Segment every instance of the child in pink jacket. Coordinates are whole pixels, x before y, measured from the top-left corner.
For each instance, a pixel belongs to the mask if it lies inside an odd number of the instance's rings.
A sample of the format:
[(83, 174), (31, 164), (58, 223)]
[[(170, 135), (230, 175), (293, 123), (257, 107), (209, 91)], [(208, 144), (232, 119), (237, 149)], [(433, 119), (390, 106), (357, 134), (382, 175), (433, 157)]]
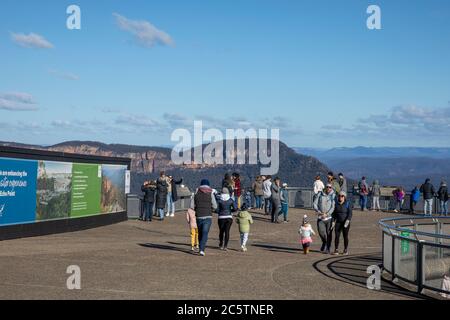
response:
[(190, 208), (189, 208), (186, 213), (186, 217), (187, 221), (190, 227), (191, 241), (191, 250), (194, 251), (198, 251), (199, 247), (198, 233), (198, 229), (196, 221), (196, 215), (194, 210)]

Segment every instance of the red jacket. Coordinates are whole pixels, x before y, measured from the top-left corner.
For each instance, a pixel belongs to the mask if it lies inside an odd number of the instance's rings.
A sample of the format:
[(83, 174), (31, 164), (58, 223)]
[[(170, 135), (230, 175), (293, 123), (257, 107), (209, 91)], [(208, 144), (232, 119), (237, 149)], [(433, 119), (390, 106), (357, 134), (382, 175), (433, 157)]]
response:
[(239, 178), (238, 178), (234, 181), (235, 183), (235, 195), (238, 197), (242, 196), (241, 195), (241, 183)]

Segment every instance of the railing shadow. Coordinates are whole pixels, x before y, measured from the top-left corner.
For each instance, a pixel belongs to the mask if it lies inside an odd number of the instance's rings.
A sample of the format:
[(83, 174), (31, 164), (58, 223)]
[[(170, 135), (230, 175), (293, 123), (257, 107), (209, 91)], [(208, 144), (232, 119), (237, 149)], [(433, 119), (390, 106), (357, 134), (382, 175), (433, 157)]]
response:
[[(366, 271), (369, 266), (374, 265), (380, 266), (382, 262), (381, 254), (377, 253), (358, 256), (347, 256), (340, 258), (331, 257), (318, 261), (313, 264), (314, 269), (326, 277), (352, 285), (367, 288), (367, 280), (370, 275)], [(433, 298), (413, 292), (386, 280), (381, 277), (381, 292), (385, 292), (409, 298), (429, 300), (434, 300)]]

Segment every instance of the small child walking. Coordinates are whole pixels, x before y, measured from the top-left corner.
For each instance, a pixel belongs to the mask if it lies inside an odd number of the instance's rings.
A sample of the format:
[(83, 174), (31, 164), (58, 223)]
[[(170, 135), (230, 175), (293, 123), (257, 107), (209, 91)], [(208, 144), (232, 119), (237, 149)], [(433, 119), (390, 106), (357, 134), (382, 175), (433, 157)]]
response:
[(303, 248), (304, 254), (308, 254), (309, 252), (309, 248), (312, 242), (312, 240), (311, 236), (316, 234), (315, 233), (311, 225), (308, 221), (308, 219), (307, 215), (304, 215), (303, 220), (302, 226), (299, 229), (300, 239), (300, 243), (301, 243)]
[(199, 250), (198, 229), (196, 221), (196, 215), (194, 210), (190, 208), (189, 208), (186, 213), (187, 224), (188, 223), (190, 227), (191, 243), (191, 250), (195, 252)]
[(251, 215), (247, 210), (248, 208), (246, 203), (244, 203), (241, 207), (240, 211), (236, 218), (236, 222), (239, 226), (240, 237), (241, 249), (244, 252), (248, 251), (246, 245), (247, 243), (250, 230), (250, 225), (253, 224), (253, 220)]

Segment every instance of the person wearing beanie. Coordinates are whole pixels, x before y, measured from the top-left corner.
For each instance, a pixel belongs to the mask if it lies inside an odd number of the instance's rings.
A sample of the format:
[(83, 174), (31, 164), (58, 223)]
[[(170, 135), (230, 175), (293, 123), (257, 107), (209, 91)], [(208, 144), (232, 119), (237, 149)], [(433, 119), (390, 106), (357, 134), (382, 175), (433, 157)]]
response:
[(440, 206), (440, 214), (443, 215), (447, 216), (448, 214), (448, 202), (449, 198), (448, 191), (447, 183), (444, 181), (442, 181), (440, 187), (438, 191), (438, 198)]
[(349, 236), (350, 222), (352, 218), (352, 209), (350, 204), (347, 199), (347, 195), (346, 192), (341, 191), (338, 196), (332, 217), (332, 230), (335, 229), (335, 248), (334, 255), (338, 255), (340, 251), (338, 251), (341, 233), (343, 234), (344, 240), (344, 249), (343, 254), (348, 255)]
[(209, 232), (211, 226), (212, 220), (212, 214), (217, 208), (217, 203), (214, 190), (210, 186), (210, 182), (206, 179), (202, 179), (200, 185), (197, 189), (191, 200), (190, 208), (195, 211), (196, 222), (198, 230), (199, 252), (200, 256), (204, 256)]
[(232, 213), (237, 211), (236, 204), (230, 196), (228, 188), (224, 187), (220, 196), (217, 201), (218, 224), (219, 228), (219, 247), (221, 250), (228, 251), (227, 246), (228, 248), (229, 237), (230, 233), (230, 229), (233, 222), (233, 218)]
[(319, 235), (322, 241), (321, 252), (329, 254), (332, 240), (331, 225), (331, 216), (334, 211), (336, 201), (335, 200), (336, 196), (332, 184), (327, 184), (326, 188), (314, 199), (313, 207), (317, 214), (317, 226)]
[(288, 187), (287, 183), (283, 183), (282, 185), (281, 192), (281, 212), (283, 215), (284, 219), (284, 223), (289, 223), (288, 218), (289, 198), (289, 193), (287, 189)]
[(307, 215), (304, 215), (302, 224), (298, 231), (300, 235), (300, 244), (302, 245), (304, 254), (308, 254), (309, 253), (309, 249), (312, 242), (312, 236), (316, 234), (315, 233), (310, 223), (309, 223)]
[(248, 251), (247, 250), (247, 246), (246, 246), (249, 236), (250, 229), (250, 225), (253, 224), (253, 220), (251, 214), (246, 210), (248, 209), (246, 204), (244, 203), (241, 207), (240, 211), (236, 218), (236, 222), (239, 226), (240, 238), (241, 250), (244, 252)]

